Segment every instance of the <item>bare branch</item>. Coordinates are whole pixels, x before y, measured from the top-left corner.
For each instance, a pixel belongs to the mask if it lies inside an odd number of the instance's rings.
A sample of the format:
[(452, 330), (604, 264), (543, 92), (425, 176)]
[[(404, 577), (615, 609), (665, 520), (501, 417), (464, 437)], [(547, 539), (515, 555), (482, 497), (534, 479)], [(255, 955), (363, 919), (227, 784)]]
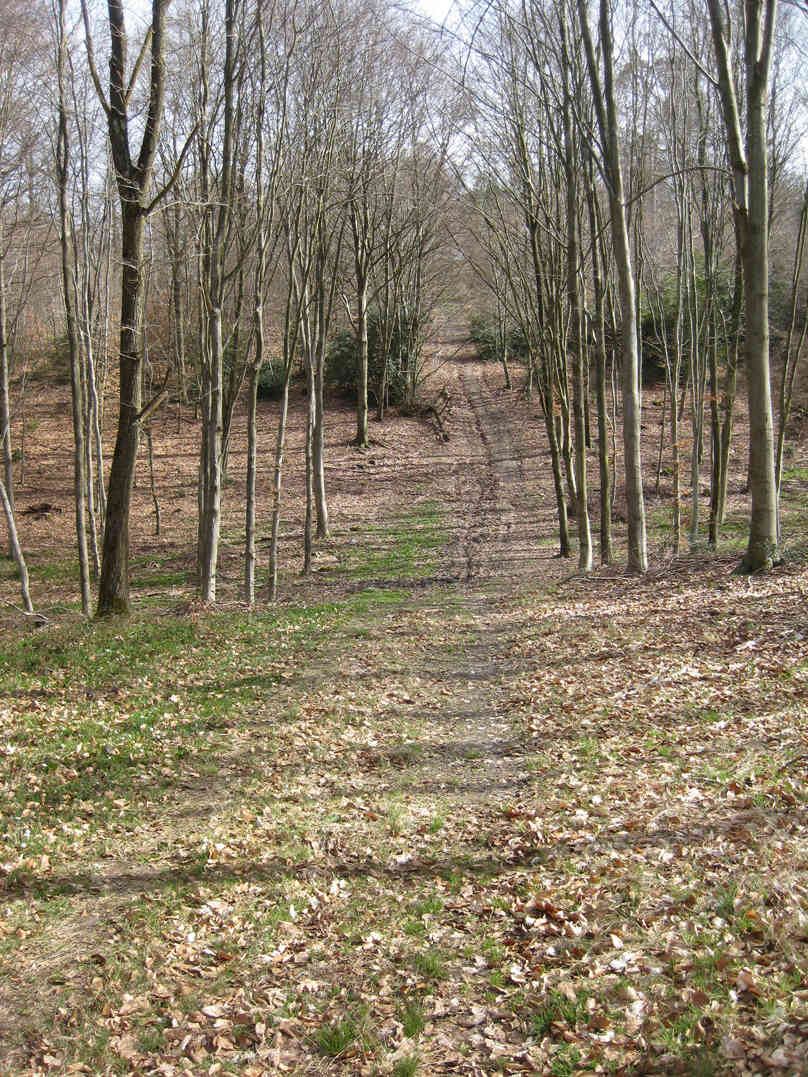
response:
[(128, 106), (141, 70), (146, 57), (148, 53), (148, 49), (152, 39), (152, 28), (149, 27), (142, 44), (137, 60), (133, 69), (125, 95), (125, 100)]
[(110, 112), (110, 106), (105, 94), (96, 66), (92, 36), (89, 21), (89, 15), (86, 0), (82, 0), (81, 8), (85, 31), (86, 49), (90, 73), (99, 101), (108, 117)]
[(185, 141), (176, 164), (167, 182), (148, 205), (144, 211), (147, 216), (151, 214), (163, 200), (173, 189), (179, 178), (186, 156), (199, 129), (200, 121), (197, 121), (192, 130)]
[(654, 0), (648, 0), (651, 6), (675, 41), (697, 68), (714, 87), (718, 88), (719, 82), (699, 60), (677, 32), (667, 17), (658, 6)]

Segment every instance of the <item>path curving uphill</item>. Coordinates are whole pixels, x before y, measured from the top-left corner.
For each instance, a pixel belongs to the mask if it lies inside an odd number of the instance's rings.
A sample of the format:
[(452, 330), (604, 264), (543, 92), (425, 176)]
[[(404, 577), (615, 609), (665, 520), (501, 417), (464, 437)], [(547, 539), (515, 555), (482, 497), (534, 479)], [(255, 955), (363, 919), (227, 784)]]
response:
[(526, 575), (535, 574), (541, 562), (551, 561), (555, 536), (548, 460), (536, 401), (528, 400), (522, 387), (506, 389), (500, 364), (482, 363), (475, 359), (459, 357), (444, 368), (444, 382), (451, 404), (448, 477), (444, 485), (447, 519), (453, 536), (446, 555), (447, 575), (463, 584), (515, 581)]

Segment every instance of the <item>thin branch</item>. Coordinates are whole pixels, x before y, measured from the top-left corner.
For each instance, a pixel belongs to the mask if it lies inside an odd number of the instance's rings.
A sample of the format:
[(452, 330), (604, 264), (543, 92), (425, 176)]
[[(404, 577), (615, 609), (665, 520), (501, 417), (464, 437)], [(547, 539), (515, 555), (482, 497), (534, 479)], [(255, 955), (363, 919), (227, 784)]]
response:
[(651, 6), (675, 41), (697, 68), (713, 86), (714, 88), (718, 88), (719, 84), (718, 80), (705, 68), (681, 37), (658, 6), (654, 0), (648, 0)]
[(145, 209), (145, 215), (148, 216), (162, 201), (173, 189), (179, 178), (186, 156), (199, 129), (200, 121), (197, 121), (192, 130), (189, 134), (184, 144), (176, 164), (167, 182)]
[(88, 64), (96, 92), (102, 107), (108, 117), (110, 113), (110, 105), (105, 95), (96, 65), (91, 31), (89, 23), (89, 17), (86, 0), (82, 0), (81, 6), (82, 14), (85, 30), (85, 39)]
[(137, 60), (135, 64), (125, 93), (124, 100), (127, 106), (128, 106), (138, 78), (147, 54), (148, 48), (152, 39), (152, 28), (149, 27), (142, 44)]

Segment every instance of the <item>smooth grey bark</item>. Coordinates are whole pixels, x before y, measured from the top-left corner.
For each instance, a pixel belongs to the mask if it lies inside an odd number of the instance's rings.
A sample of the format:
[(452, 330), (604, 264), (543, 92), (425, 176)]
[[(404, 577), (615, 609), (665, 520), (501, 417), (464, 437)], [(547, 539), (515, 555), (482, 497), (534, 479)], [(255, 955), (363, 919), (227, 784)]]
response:
[(364, 203), (354, 199), (350, 208), (350, 219), (353, 239), (356, 292), (357, 390), (357, 420), (355, 444), (359, 447), (367, 447), (369, 443), (368, 418), (368, 309), (370, 258), (368, 208), (365, 195)]
[[(6, 312), (4, 238), (2, 220), (0, 217), (0, 440), (2, 451), (2, 469), (5, 489), (12, 517), (14, 510), (14, 489), (13, 456), (11, 432), (11, 421), (9, 351), (7, 335), (7, 316)], [(13, 558), (14, 554), (11, 536), (9, 531), (9, 556)]]
[(767, 130), (769, 85), (778, 0), (744, 0), (744, 94), (745, 131), (741, 119), (738, 88), (732, 66), (732, 28), (721, 0), (707, 0), (716, 61), (718, 85), (732, 175), (733, 209), (743, 271), (746, 301), (744, 347), (750, 426), (749, 455), (749, 477), (752, 503), (748, 544), (739, 570), (750, 573), (767, 570), (780, 561), (778, 509), (770, 370), (768, 301), (768, 235), (769, 227)]
[(183, 283), (183, 266), (186, 252), (182, 236), (182, 227), (179, 205), (170, 209), (166, 215), (166, 233), (171, 279), (170, 323), (176, 369), (178, 396), (181, 403), (186, 404), (188, 399), (187, 388), (185, 324), (185, 297)]
[(570, 100), (571, 89), (570, 85), (571, 75), (568, 51), (568, 33), (563, 4), (559, 10), (562, 69), (564, 84), (562, 111), (564, 170), (566, 183), (567, 233), (567, 286), (570, 322), (569, 341), (573, 356), (573, 398), (575, 471), (575, 499), (579, 552), (578, 568), (583, 572), (592, 571), (592, 544), (588, 505), (586, 413), (586, 387), (585, 368), (587, 353), (584, 325), (583, 301), (579, 281), (580, 243), (578, 193), (579, 162), (576, 158)]
[(279, 538), (281, 510), (282, 477), (288, 415), (289, 381), (290, 368), (288, 366), (283, 386), (276, 440), (274, 472), (273, 471), (272, 506), (269, 558), (269, 598), (273, 603), (278, 597)]
[(309, 575), (312, 570), (314, 503), (313, 448), (316, 402), (314, 380), (314, 363), (310, 360), (307, 364), (307, 413), (305, 443), (305, 450), (306, 502), (304, 528), (304, 553), (302, 575)]
[(779, 390), (778, 409), (778, 423), (775, 471), (778, 499), (780, 495), (787, 428), (793, 401), (794, 382), (802, 354), (808, 328), (808, 318), (802, 310), (802, 326), (797, 331), (797, 311), (800, 304), (800, 286), (808, 227), (808, 184), (806, 184), (801, 208), (791, 281), (790, 315)]
[(245, 560), (244, 599), (249, 605), (253, 605), (255, 600), (256, 539), (256, 486), (257, 464), (257, 403), (258, 385), (264, 357), (263, 306), (258, 304), (255, 310), (256, 330), (255, 357), (250, 373), (247, 394), (247, 458), (245, 512)]
[[(550, 451), (559, 526), (559, 555), (565, 558), (570, 556), (570, 547), (567, 499), (564, 487), (564, 467), (565, 459), (563, 425), (568, 430), (568, 409), (561, 398), (566, 389), (566, 370), (563, 351), (558, 355), (558, 345), (563, 335), (559, 326), (554, 325), (548, 335), (545, 326), (545, 292), (552, 292), (547, 283), (548, 267), (540, 243), (541, 224), (536, 189), (530, 173), (529, 156), (523, 123), (517, 123), (515, 131), (515, 146), (521, 171), (522, 197), (521, 208), (529, 238), (530, 258), (535, 294), (536, 331), (542, 334), (539, 361), (537, 365), (538, 383)], [(574, 479), (567, 452), (566, 457), (566, 473), (568, 486)], [(559, 375), (559, 361), (564, 371), (563, 383)], [(557, 276), (562, 279), (563, 267), (559, 265)], [(553, 309), (558, 316), (558, 303), (553, 303)], [(556, 402), (558, 402), (560, 414), (556, 414)], [(550, 267), (548, 273), (552, 276), (554, 267)]]
[(10, 543), (11, 555), (17, 566), (20, 579), (21, 595), (26, 614), (34, 614), (34, 609), (30, 595), (29, 580), (27, 568), (24, 556), (17, 532), (13, 508), (4, 483), (0, 478), (0, 499), (6, 519)]
[(276, 179), (279, 169), (282, 135), (285, 131), (286, 90), (288, 81), (288, 62), (281, 86), (281, 100), (279, 132), (266, 179), (266, 117), (268, 72), (263, 0), (258, 0), (255, 10), (255, 28), (258, 45), (258, 81), (255, 114), (256, 143), (255, 148), (255, 210), (257, 226), (255, 244), (253, 327), (254, 331), (254, 355), (250, 370), (247, 397), (247, 459), (245, 513), (245, 556), (244, 599), (250, 606), (255, 602), (256, 536), (257, 432), (257, 403), (259, 380), (266, 356), (266, 343), (264, 319), (264, 300), (268, 275), (268, 240), (274, 217)]
[(255, 168), (257, 225), (253, 320), (254, 326), (254, 356), (250, 371), (247, 396), (247, 466), (245, 490), (245, 558), (244, 599), (250, 606), (255, 602), (256, 537), (257, 418), (257, 400), (259, 379), (265, 359), (265, 336), (263, 300), (265, 288), (267, 263), (267, 229), (264, 181), (265, 150), (264, 111), (266, 80), (266, 56), (261, 5), (256, 14), (259, 48), (260, 81), (256, 120), (256, 164)]
[(68, 203), (68, 190), (70, 159), (70, 138), (67, 108), (66, 73), (67, 51), (66, 24), (66, 0), (59, 0), (57, 15), (57, 61), (58, 109), (56, 158), (59, 216), (62, 286), (70, 360), (74, 472), (74, 501), (81, 602), (84, 615), (89, 617), (91, 610), (90, 568), (89, 562), (86, 519), (87, 513), (87, 455), (85, 417), (84, 384), (78, 317), (79, 306), (71, 234), (71, 220)]
[[(238, 0), (225, 0), (225, 51), (222, 75), (222, 112), (223, 128), (219, 182), (214, 193), (210, 188), (212, 156), (205, 131), (201, 137), (201, 149), (205, 211), (201, 256), (201, 278), (205, 317), (205, 325), (202, 390), (204, 434), (201, 443), (203, 487), (199, 528), (199, 598), (204, 603), (215, 603), (217, 575), (223, 477), (224, 427), (224, 354), (223, 315), (225, 280), (225, 264), (233, 205), (235, 99), (237, 75), (237, 19), (240, 7)], [(209, 94), (209, 34), (206, 6), (203, 12), (202, 107), (205, 123)]]
[(327, 199), (328, 192), (324, 183), (316, 192), (315, 208), (302, 246), (307, 250), (306, 261), (310, 266), (309, 282), (301, 309), (301, 335), (306, 368), (308, 407), (306, 447), (306, 473), (307, 507), (304, 535), (304, 573), (310, 572), (314, 527), (317, 539), (327, 539), (329, 535), (328, 505), (325, 478), (325, 368), (329, 334), (339, 274), (339, 264), (346, 225), (343, 213), (338, 227), (332, 227)]
[(313, 464), (315, 505), (317, 522), (316, 527), (316, 537), (321, 540), (329, 538), (329, 515), (325, 475), (325, 340), (323, 340), (314, 377), (315, 410), (313, 434)]
[(578, 0), (579, 19), (603, 156), (600, 164), (608, 192), (612, 235), (621, 307), (621, 344), (624, 468), (625, 472), (628, 534), (628, 571), (644, 575), (648, 566), (647, 543), (641, 457), (641, 406), (635, 284), (628, 231), (618, 129), (618, 118), (614, 88), (614, 61), (609, 0), (599, 0), (599, 35), (603, 74), (602, 81), (589, 24), (586, 0)]
[(598, 456), (600, 485), (599, 498), (600, 513), (599, 546), (600, 563), (604, 565), (612, 564), (613, 559), (611, 519), (612, 515), (612, 493), (607, 392), (607, 361), (605, 291), (605, 260), (602, 256), (602, 229), (593, 172), (593, 161), (589, 155), (586, 172), (593, 288), (595, 310), (597, 423), (598, 427)]
[(727, 368), (720, 405), (721, 437), (721, 450), (719, 462), (716, 513), (719, 524), (723, 523), (725, 518), (729, 468), (729, 462), (734, 422), (734, 412), (737, 390), (737, 375), (740, 352), (740, 331), (743, 303), (743, 272), (739, 254), (736, 257), (732, 306), (729, 321), (724, 334), (727, 341)]

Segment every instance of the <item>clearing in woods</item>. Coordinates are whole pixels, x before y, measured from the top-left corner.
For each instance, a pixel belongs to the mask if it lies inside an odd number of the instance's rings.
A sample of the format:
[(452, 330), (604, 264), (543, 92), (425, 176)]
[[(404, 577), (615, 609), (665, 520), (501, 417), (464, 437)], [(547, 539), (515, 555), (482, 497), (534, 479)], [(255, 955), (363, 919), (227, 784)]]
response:
[[(584, 579), (557, 558), (552, 486), (537, 405), (502, 387), (501, 371), (460, 357), (441, 369), (453, 404), (447, 444), (415, 420), (394, 420), (366, 454), (348, 448), (352, 418), (347, 409), (332, 420), (329, 480), (335, 536), (320, 548), (312, 581), (293, 577), (300, 542), (292, 511), (285, 541), (285, 603), (249, 614), (233, 600), (209, 614), (187, 602), (187, 556), (195, 462), (187, 441), (170, 445), (168, 414), (155, 441), (163, 484), (174, 490), (162, 511), (176, 546), (148, 539), (149, 492), (140, 489), (139, 607), (130, 623), (82, 627), (56, 603), (70, 583), (69, 509), (64, 501), (60, 555), (51, 519), (22, 518), (36, 591), (53, 612), (48, 627), (8, 637), (0, 713), (0, 960), (0, 1072), (7, 1074), (347, 1074), (804, 1073), (808, 1067), (808, 862), (805, 775), (808, 764), (805, 547), (768, 578), (734, 577), (746, 506), (737, 485), (724, 550), (672, 564), (664, 556), (668, 503), (651, 501), (653, 572), (643, 581), (609, 568)], [(805, 533), (807, 474), (798, 449), (785, 486), (786, 534)], [(33, 457), (21, 505), (67, 498), (44, 458)], [(238, 518), (233, 507), (223, 542), (223, 586), (235, 593), (239, 571)], [(5, 567), (1, 594), (13, 602), (13, 573)], [(291, 459), (300, 451), (301, 425), (292, 428)], [(289, 495), (298, 506), (301, 491), (293, 469)]]

